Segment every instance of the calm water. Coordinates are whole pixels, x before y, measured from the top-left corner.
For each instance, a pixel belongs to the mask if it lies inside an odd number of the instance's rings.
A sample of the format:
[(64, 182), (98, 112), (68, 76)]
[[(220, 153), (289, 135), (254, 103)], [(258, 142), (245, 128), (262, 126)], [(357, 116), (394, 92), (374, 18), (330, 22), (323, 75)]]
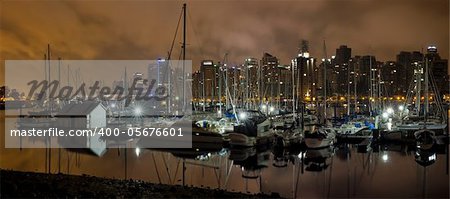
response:
[[(390, 145), (374, 146), (372, 150), (366, 151), (365, 147), (358, 147), (354, 145), (344, 144), (327, 149), (303, 151), (297, 150), (275, 150), (270, 148), (250, 149), (218, 149), (206, 151), (206, 155), (199, 157), (200, 152), (183, 150), (161, 151), (142, 149), (139, 154), (133, 149), (110, 149), (104, 156), (99, 157), (56, 149), (51, 149), (51, 172), (56, 173), (85, 174), (103, 177), (125, 179), (123, 178), (139, 179), (154, 183), (175, 184), (201, 187), (218, 188), (239, 192), (256, 193), (262, 192), (266, 193), (277, 192), (282, 196), (291, 198), (308, 197), (409, 197), (432, 197), (449, 198), (449, 180), (448, 169), (449, 165), (448, 146), (443, 146), (427, 153), (419, 153), (431, 161), (431, 165), (423, 166), (416, 161), (416, 150), (414, 146), (400, 145)], [(46, 160), (45, 149), (4, 149), (4, 135), (1, 136), (0, 162), (1, 168), (25, 171), (46, 172)], [(183, 163), (186, 169), (183, 176)], [(198, 159), (190, 159), (196, 155)], [(1, 128), (4, 132), (4, 123)]]

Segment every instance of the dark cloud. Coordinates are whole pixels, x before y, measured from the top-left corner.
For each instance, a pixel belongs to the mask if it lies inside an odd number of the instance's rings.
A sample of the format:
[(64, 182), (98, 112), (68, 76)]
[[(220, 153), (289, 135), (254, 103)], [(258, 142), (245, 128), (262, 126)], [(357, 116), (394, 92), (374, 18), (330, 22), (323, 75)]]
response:
[[(400, 50), (420, 50), (430, 44), (436, 44), (443, 57), (448, 58), (449, 2), (446, 0), (432, 0), (428, 1), (416, 0), (383, 0), (379, 1), (369, 0), (300, 0), (290, 1), (188, 1), (188, 58), (193, 60), (196, 66), (201, 59), (222, 60), (225, 53), (229, 53), (229, 63), (240, 64), (245, 57), (260, 58), (264, 52), (268, 52), (280, 58), (283, 64), (288, 64), (297, 53), (298, 45), (302, 39), (309, 40), (311, 53), (316, 57), (322, 57), (324, 53), (322, 48), (324, 39), (327, 43), (327, 54), (332, 56), (339, 45), (345, 44), (353, 48), (353, 54), (374, 54), (381, 60), (393, 60)], [(0, 51), (2, 59), (42, 59), (47, 42), (51, 44), (57, 55), (69, 59), (153, 59), (167, 56), (174, 35), (175, 29), (181, 10), (182, 2), (174, 1), (133, 1), (129, 2), (79, 1), (62, 2), (48, 1), (41, 2), (19, 1), (2, 1)], [(172, 58), (177, 59), (180, 54), (181, 33), (176, 39)]]

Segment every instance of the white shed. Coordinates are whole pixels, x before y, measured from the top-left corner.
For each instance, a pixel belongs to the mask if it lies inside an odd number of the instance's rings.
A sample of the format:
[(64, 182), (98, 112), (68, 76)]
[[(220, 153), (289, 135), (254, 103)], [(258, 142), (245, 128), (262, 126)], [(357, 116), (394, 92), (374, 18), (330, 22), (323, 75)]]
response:
[(106, 127), (106, 108), (99, 102), (89, 101), (81, 103), (75, 103), (69, 104), (63, 107), (61, 111), (57, 115), (57, 117), (64, 118), (72, 118), (70, 119), (66, 119), (58, 121), (58, 126), (64, 128), (97, 128)]
[[(99, 102), (88, 101), (86, 102), (69, 104), (63, 107), (61, 111), (56, 115), (57, 119), (56, 127), (68, 130), (81, 130), (88, 129), (101, 128), (106, 127), (107, 120), (106, 115), (106, 108)], [(59, 137), (59, 142), (62, 146), (66, 148), (79, 149), (90, 149), (88, 151), (98, 156), (102, 156), (106, 151), (106, 142), (98, 133), (94, 136), (65, 137)]]

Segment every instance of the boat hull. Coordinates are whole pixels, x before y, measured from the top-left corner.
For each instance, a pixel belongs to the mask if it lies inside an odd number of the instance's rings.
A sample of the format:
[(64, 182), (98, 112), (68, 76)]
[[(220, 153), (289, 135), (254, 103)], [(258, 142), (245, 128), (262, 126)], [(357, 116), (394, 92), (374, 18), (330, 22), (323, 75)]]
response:
[(274, 138), (272, 133), (269, 133), (263, 136), (259, 136), (255, 137), (244, 135), (246, 134), (238, 133), (229, 133), (228, 136), (229, 140), (229, 144), (232, 146), (239, 147), (250, 147), (264, 144), (268, 144), (272, 143)]
[(305, 137), (304, 142), (307, 148), (312, 149), (319, 149), (323, 148), (328, 147), (334, 144), (334, 139), (328, 138), (323, 139), (317, 138), (306, 138)]

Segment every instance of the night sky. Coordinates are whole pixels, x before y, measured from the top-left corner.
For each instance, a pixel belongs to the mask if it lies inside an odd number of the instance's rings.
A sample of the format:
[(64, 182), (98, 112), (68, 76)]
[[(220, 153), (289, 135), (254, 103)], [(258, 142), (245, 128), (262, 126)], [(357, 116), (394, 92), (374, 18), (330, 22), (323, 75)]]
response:
[[(241, 64), (246, 57), (261, 58), (263, 52), (268, 52), (280, 58), (282, 64), (289, 64), (291, 59), (297, 54), (301, 39), (309, 40), (311, 54), (315, 57), (323, 57), (323, 39), (327, 44), (327, 52), (330, 57), (339, 45), (345, 44), (352, 48), (352, 55), (375, 54), (380, 61), (394, 60), (399, 51), (404, 50), (409, 51), (425, 49), (430, 44), (435, 44), (443, 58), (448, 58), (449, 50), (449, 0), (392, 0), (388, 1), (362, 0), (335, 0), (325, 1), (299, 0), (290, 1), (188, 1), (188, 46), (187, 59), (192, 59), (196, 70), (201, 59), (222, 60), (225, 53), (229, 53), (228, 64)], [(1, 60), (16, 59), (43, 59), (47, 43), (52, 45), (54, 58), (59, 55), (65, 59), (154, 59), (167, 56), (181, 11), (183, 1), (134, 1), (130, 2), (116, 1), (72, 1), (68, 2), (46, 1), (35, 2), (26, 0), (17, 2), (11, 1), (1, 1), (0, 46), (0, 56)], [(176, 59), (180, 57), (181, 34), (178, 35), (172, 58)]]

